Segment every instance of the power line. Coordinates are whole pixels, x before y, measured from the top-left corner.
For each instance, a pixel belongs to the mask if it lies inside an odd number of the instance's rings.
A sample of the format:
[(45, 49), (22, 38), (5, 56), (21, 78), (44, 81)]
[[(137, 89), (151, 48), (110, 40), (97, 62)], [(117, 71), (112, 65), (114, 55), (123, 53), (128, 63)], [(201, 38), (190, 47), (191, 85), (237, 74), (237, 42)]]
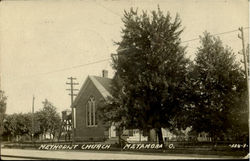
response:
[[(215, 36), (227, 34), (235, 32), (238, 32), (238, 29), (234, 30), (218, 33), (216, 34), (211, 34), (211, 36)], [(200, 38), (195, 38), (187, 40), (180, 42), (183, 43), (189, 42), (193, 41), (200, 40)], [(124, 51), (130, 48), (126, 48), (118, 50), (119, 51)], [(245, 29), (249, 29), (250, 27), (244, 27), (243, 30)]]
[[(216, 34), (212, 34), (211, 36), (215, 36), (227, 34), (235, 32), (238, 32), (238, 29), (234, 30), (218, 33)], [(180, 42), (183, 43), (199, 40), (201, 38), (195, 38), (193, 39), (187, 40)], [(249, 29), (250, 27), (245, 27), (242, 29)]]
[[(78, 68), (94, 64), (106, 61), (111, 59), (112, 58), (108, 58), (104, 59), (97, 61), (85, 64), (79, 65), (74, 66), (70, 67), (57, 70), (45, 73), (41, 73), (44, 74), (49, 74), (59, 72), (68, 70), (76, 68)], [(218, 33), (216, 34), (212, 34), (212, 36), (215, 36), (227, 34), (235, 32), (238, 32), (238, 29), (234, 30)], [(182, 43), (194, 41), (201, 39), (199, 38), (195, 38), (193, 39), (187, 40), (180, 42)], [(245, 27), (242, 29), (249, 29), (250, 27)]]
[(116, 12), (115, 12), (112, 10), (99, 3), (95, 2), (95, 3), (108, 11), (119, 17), (122, 17), (122, 15), (121, 15)]
[[(213, 34), (212, 36), (216, 36), (230, 33), (236, 32), (239, 30), (231, 30), (233, 31), (222, 32), (224, 33)], [(183, 41), (180, 43), (184, 43), (193, 41), (200, 40), (200, 38), (193, 38), (195, 39), (185, 40), (187, 41)]]
[[(60, 69), (53, 71), (48, 72), (39, 74), (39, 75), (43, 75), (55, 73), (64, 71), (69, 70), (76, 68), (78, 68), (86, 66), (95, 64), (110, 60), (112, 58), (108, 58), (100, 60), (94, 62), (83, 64), (70, 67)], [(233, 30), (219, 33), (215, 34), (210, 34), (213, 36), (215, 36), (227, 34), (235, 32), (238, 32), (238, 28), (237, 30)], [(192, 39), (187, 40), (180, 42), (183, 43), (199, 40), (201, 38), (194, 38)], [(244, 27), (243, 30), (248, 29), (250, 28), (250, 27)], [(127, 49), (129, 48), (124, 48), (126, 49), (121, 49), (122, 51)]]
[(83, 64), (70, 67), (64, 68), (49, 72), (43, 73), (40, 74), (43, 75), (54, 73), (59, 72), (60, 72), (72, 69), (77, 68), (78, 68), (90, 65), (102, 62), (109, 60), (111, 58), (108, 58), (100, 60), (94, 62)]

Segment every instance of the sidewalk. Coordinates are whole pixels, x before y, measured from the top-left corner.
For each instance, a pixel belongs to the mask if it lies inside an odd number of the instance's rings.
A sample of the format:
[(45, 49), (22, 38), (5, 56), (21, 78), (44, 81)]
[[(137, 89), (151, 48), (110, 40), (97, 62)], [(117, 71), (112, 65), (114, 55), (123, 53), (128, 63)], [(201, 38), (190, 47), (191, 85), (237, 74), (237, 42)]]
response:
[(187, 154), (170, 154), (162, 153), (164, 154), (148, 153), (143, 153), (116, 151), (115, 152), (109, 151), (55, 151), (48, 151), (21, 149), (8, 149), (4, 148), (3, 150), (2, 148), (2, 155), (4, 160), (4, 157), (10, 158), (12, 156), (27, 157), (31, 159), (46, 159), (55, 160), (59, 159), (72, 160), (72, 159), (79, 160), (90, 160), (95, 159), (93, 160), (110, 159), (117, 159), (121, 160), (128, 159), (142, 160), (146, 159), (150, 160), (161, 159), (239, 159), (242, 157), (230, 156), (209, 155)]

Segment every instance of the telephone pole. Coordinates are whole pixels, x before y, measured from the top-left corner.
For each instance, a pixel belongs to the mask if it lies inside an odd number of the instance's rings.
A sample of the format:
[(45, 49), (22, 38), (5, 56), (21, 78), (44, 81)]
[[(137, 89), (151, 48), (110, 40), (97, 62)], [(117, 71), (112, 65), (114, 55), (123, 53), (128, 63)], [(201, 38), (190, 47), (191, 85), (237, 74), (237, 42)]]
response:
[(33, 94), (32, 105), (32, 141), (34, 141), (34, 104), (35, 98)]
[(71, 111), (72, 120), (71, 118), (72, 135), (73, 145), (75, 142), (75, 129), (76, 125), (75, 127), (76, 119), (75, 121), (76, 117), (75, 112), (75, 107), (73, 107), (73, 103), (74, 97), (75, 96), (77, 95), (73, 92), (79, 89), (75, 89), (74, 87), (75, 85), (79, 85), (80, 84), (73, 81), (77, 79), (72, 77), (67, 78), (71, 81), (69, 82), (70, 83), (66, 82), (67, 85), (70, 85), (70, 89), (65, 89), (70, 91), (70, 94), (69, 94), (71, 97), (71, 107), (72, 113)]
[(242, 40), (242, 52), (244, 60), (245, 75), (246, 77), (247, 85), (247, 89), (248, 103), (249, 105), (249, 81), (248, 66), (247, 55), (245, 47), (244, 36), (244, 34), (243, 27), (240, 27), (239, 29), (240, 33), (241, 34), (237, 36)]

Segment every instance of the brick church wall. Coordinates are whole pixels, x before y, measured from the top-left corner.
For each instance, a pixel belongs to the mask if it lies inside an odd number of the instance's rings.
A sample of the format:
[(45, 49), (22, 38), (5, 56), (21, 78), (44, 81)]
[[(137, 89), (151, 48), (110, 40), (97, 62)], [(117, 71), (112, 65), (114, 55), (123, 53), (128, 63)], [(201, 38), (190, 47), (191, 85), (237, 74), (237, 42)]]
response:
[(91, 80), (88, 78), (89, 79), (86, 83), (86, 88), (82, 94), (81, 97), (76, 105), (76, 140), (83, 141), (103, 141), (105, 137), (106, 138), (108, 137), (106, 132), (107, 130), (99, 120), (97, 118), (98, 123), (96, 127), (88, 127), (86, 121), (86, 106), (87, 102), (92, 95), (95, 99), (96, 109), (97, 111), (98, 106), (97, 106), (99, 101), (103, 98)]

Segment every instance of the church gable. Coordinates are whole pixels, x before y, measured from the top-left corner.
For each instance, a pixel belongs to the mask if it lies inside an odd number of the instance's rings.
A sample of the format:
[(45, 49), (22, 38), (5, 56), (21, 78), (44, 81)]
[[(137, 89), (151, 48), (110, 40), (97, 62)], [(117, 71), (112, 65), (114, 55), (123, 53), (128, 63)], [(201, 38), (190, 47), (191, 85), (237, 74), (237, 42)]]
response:
[(110, 90), (111, 79), (103, 77), (92, 76), (88, 76), (85, 81), (80, 90), (79, 93), (75, 99), (73, 105), (76, 109), (76, 136), (77, 140), (101, 140), (109, 135), (105, 133), (106, 129), (102, 123), (101, 121), (98, 121), (97, 114), (98, 105), (100, 101), (100, 100), (107, 99), (107, 97), (111, 96), (109, 89)]
[(100, 77), (94, 76), (88, 76), (80, 90), (77, 96), (74, 101), (73, 106), (75, 106), (76, 107), (79, 103), (80, 102), (84, 101), (87, 96), (88, 98), (90, 93), (91, 94), (98, 95), (98, 97), (102, 97), (104, 99), (108, 98), (106, 97), (111, 97), (110, 90), (111, 79), (107, 78)]
[(86, 81), (86, 84), (84, 84), (82, 89), (81, 90), (83, 91), (80, 91), (78, 97), (75, 99), (74, 104), (75, 107), (78, 108), (84, 107), (87, 103), (90, 98), (94, 98), (96, 101), (100, 101), (98, 100), (103, 99), (103, 97), (99, 90), (97, 88), (93, 81), (89, 78), (86, 79), (90, 79)]

